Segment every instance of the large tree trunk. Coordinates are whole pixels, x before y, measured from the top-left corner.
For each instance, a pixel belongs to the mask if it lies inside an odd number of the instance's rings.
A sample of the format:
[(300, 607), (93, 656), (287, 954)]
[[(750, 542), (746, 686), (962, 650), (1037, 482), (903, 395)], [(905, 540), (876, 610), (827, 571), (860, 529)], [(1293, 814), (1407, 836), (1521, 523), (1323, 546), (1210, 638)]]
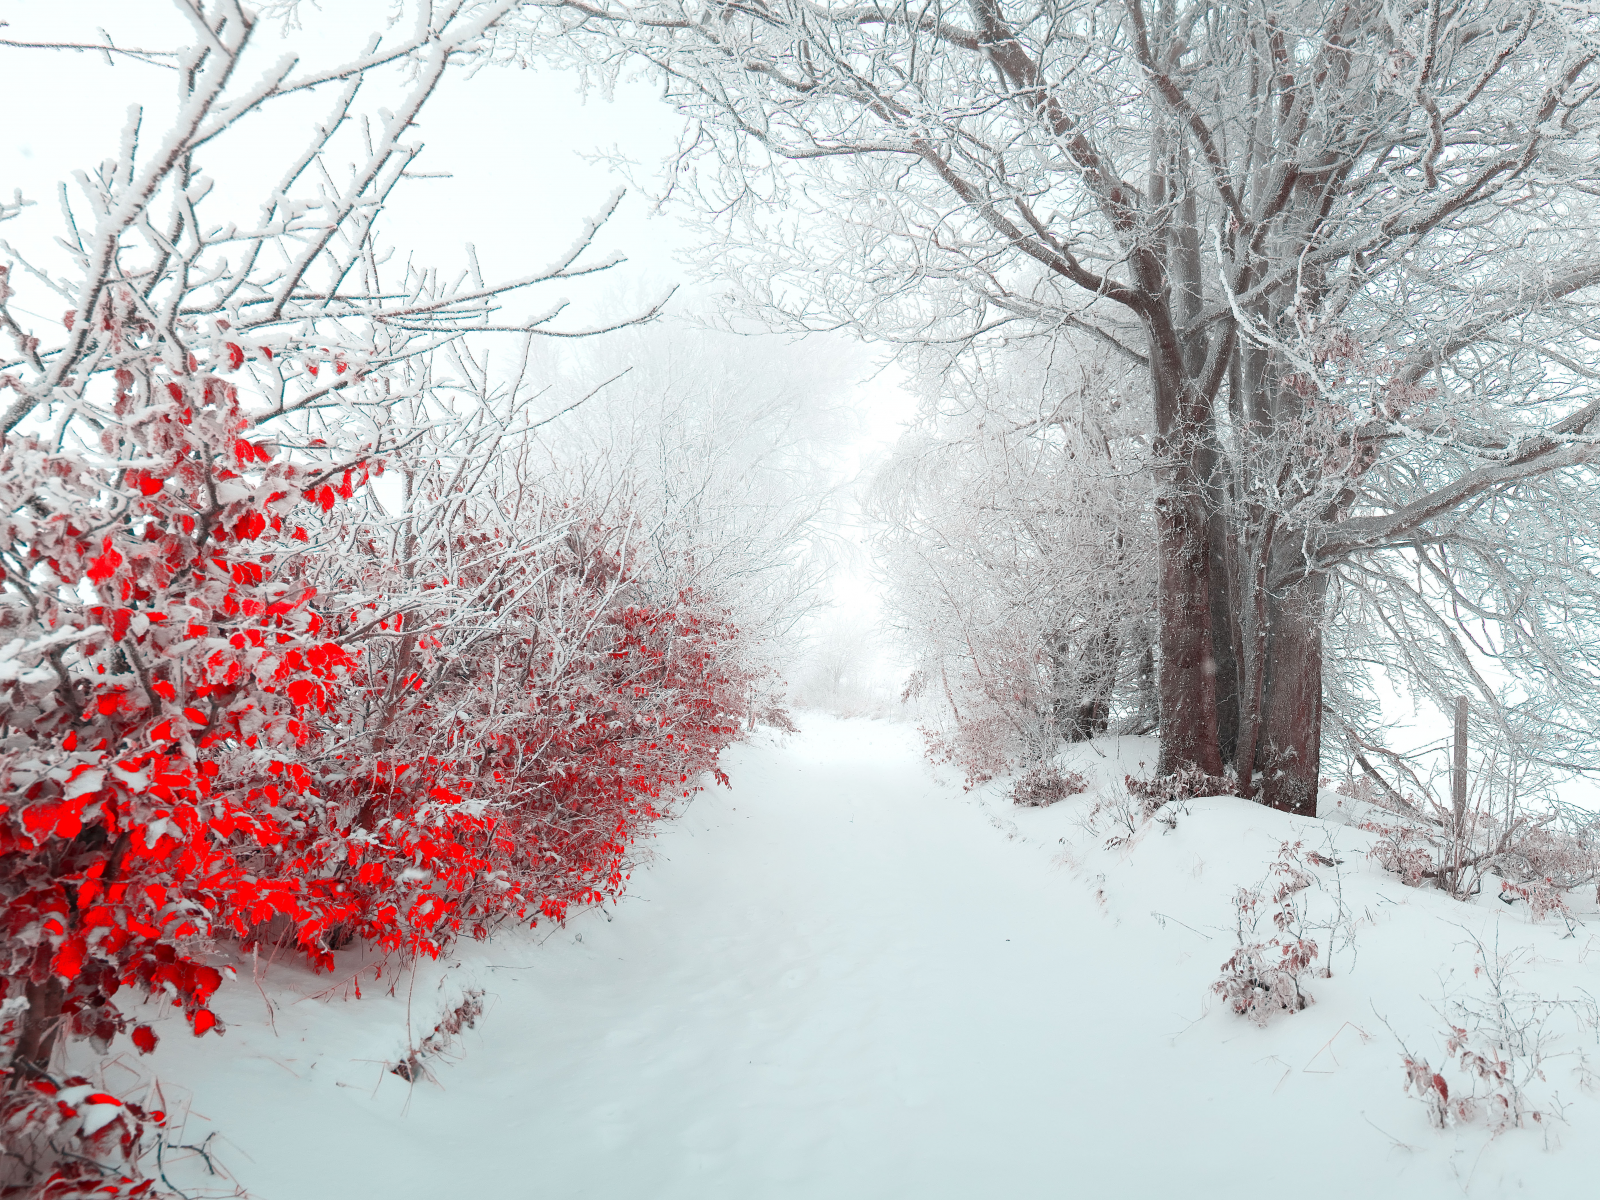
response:
[(1268, 594), (1266, 607), (1269, 621), (1261, 720), (1262, 747), (1257, 756), (1262, 768), (1262, 798), (1272, 807), (1299, 815), (1315, 816), (1320, 763), (1320, 736), (1322, 723), (1323, 623), (1327, 578), (1319, 573), (1305, 577), (1281, 594)]
[[(1160, 635), (1160, 774), (1195, 765), (1209, 775), (1221, 775), (1224, 763), (1219, 745), (1217, 681), (1220, 664), (1214, 630), (1210, 513), (1216, 508), (1208, 494), (1218, 461), (1209, 398), (1195, 387), (1206, 357), (1207, 336), (1193, 328), (1203, 309), (1202, 267), (1195, 190), (1184, 140), (1165, 128), (1153, 139), (1150, 183), (1151, 209), (1161, 213), (1162, 238), (1155, 255), (1135, 254), (1134, 271), (1154, 304), (1145, 315), (1157, 429), (1156, 452), (1166, 479), (1157, 505)], [(1151, 270), (1153, 258), (1160, 258), (1160, 270)], [(1226, 611), (1225, 587), (1219, 601)]]
[(1195, 496), (1168, 495), (1157, 501), (1159, 571), (1160, 667), (1159, 677), (1160, 743), (1158, 773), (1166, 774), (1193, 764), (1209, 775), (1221, 775), (1223, 766), (1217, 739), (1216, 659), (1213, 650), (1205, 516)]
[(1208, 504), (1206, 544), (1209, 596), (1209, 613), (1213, 657), (1216, 665), (1214, 678), (1218, 747), (1223, 763), (1237, 763), (1239, 750), (1242, 712), (1240, 646), (1241, 626), (1234, 583), (1230, 533), (1220, 503), (1220, 495), (1214, 495)]

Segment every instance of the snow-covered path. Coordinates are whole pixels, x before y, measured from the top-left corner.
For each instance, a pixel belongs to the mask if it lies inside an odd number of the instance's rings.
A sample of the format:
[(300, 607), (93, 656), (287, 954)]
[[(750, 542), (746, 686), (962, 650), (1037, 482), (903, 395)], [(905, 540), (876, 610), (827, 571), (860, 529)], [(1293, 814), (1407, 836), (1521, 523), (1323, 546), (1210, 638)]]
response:
[[(1401, 1094), (1395, 1046), (1350, 1033), (1335, 978), (1308, 1012), (1259, 1029), (1209, 1005), (1205, 990), (1227, 948), (1204, 933), (1150, 920), (1152, 911), (1199, 922), (1182, 907), (1206, 871), (1195, 841), (1156, 838), (1137, 849), (1172, 890), (1119, 903), (1097, 895), (1097, 876), (1053, 862), (1040, 834), (1069, 807), (1018, 815), (1027, 837), (958, 788), (934, 782), (905, 726), (812, 718), (787, 747), (737, 746), (726, 761), (735, 786), (703, 793), (663, 835), (612, 921), (590, 912), (551, 935), (498, 937), (414, 992), (341, 1004), (293, 998), (327, 984), (277, 969), (260, 996), (245, 977), (231, 992), (228, 1071), (173, 1037), (164, 1075), (210, 1074), (193, 1103), (235, 1148), (223, 1156), (263, 1200), (438, 1197), (667, 1198), (1229, 1197), (1245, 1192), (1431, 1196), (1511, 1194), (1520, 1183), (1592, 1180), (1596, 1151), (1563, 1160), (1526, 1142), (1494, 1162), (1479, 1161), (1485, 1136), (1444, 1143)], [(382, 1069), (405, 1043), (395, 1037), (407, 1003), (421, 1032), (474, 979), (489, 992), (489, 1014), (431, 1081), (411, 1087)], [(1281, 835), (1281, 816), (1228, 800), (1212, 816), (1211, 842), (1268, 844)], [(272, 1032), (262, 1020), (265, 996), (278, 995)], [(1224, 894), (1238, 881), (1206, 876), (1206, 890)]]
[[(1130, 1164), (1099, 1160), (1081, 1134), (1105, 1121), (1134, 1128), (1148, 1120), (1144, 1087), (1099, 1095), (1083, 1076), (1086, 1062), (1101, 1063), (1106, 1033), (1131, 1018), (1130, 1000), (1164, 1028), (1182, 1027), (1157, 989), (1109, 988), (1085, 976), (1086, 957), (1099, 960), (1112, 950), (1105, 929), (1061, 908), (1061, 881), (1023, 859), (967, 804), (960, 820), (930, 820), (929, 803), (960, 807), (963, 800), (931, 786), (905, 728), (812, 721), (813, 731), (784, 754), (739, 750), (730, 764), (736, 787), (699, 798), (611, 926), (586, 930), (582, 951), (528, 973), (506, 973), (496, 1028), (511, 1015), (534, 1026), (514, 1061), (473, 1056), (450, 1076), (450, 1093), (490, 1086), (509, 1098), (527, 1088), (536, 1098), (507, 1131), (560, 1196), (751, 1197), (1046, 1195), (1067, 1179), (1111, 1185)], [(491, 1147), (497, 1135), (462, 1127), (456, 1137)], [(443, 1118), (451, 1106), (442, 1094), (427, 1102)]]

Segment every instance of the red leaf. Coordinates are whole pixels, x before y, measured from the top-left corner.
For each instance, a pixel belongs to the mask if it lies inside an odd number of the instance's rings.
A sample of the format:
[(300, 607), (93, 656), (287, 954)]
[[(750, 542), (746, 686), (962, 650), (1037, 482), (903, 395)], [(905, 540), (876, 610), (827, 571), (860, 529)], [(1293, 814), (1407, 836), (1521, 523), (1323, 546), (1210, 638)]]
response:
[(108, 536), (103, 543), (103, 553), (90, 563), (87, 574), (94, 583), (103, 583), (115, 573), (116, 568), (122, 564), (123, 558), (112, 546), (112, 541)]
[(133, 1031), (131, 1036), (134, 1044), (140, 1054), (147, 1054), (152, 1053), (158, 1044), (159, 1038), (148, 1025), (139, 1025)]
[(193, 1016), (193, 1028), (196, 1036), (200, 1036), (219, 1025), (218, 1021), (214, 1014), (208, 1009), (199, 1009)]
[(141, 494), (148, 497), (162, 491), (164, 481), (150, 472), (137, 469), (129, 471), (126, 478), (129, 484), (138, 488)]
[(73, 937), (64, 942), (60, 950), (52, 961), (51, 966), (53, 973), (69, 981), (75, 979), (82, 971), (85, 954), (85, 946), (82, 937)]

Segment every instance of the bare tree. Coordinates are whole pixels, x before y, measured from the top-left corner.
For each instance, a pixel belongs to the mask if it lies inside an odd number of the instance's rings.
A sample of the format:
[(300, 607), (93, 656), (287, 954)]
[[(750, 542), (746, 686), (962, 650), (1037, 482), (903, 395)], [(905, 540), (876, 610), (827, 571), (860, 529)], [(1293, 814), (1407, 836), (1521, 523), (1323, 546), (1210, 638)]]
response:
[(1051, 754), (1062, 743), (1153, 726), (1153, 674), (1149, 669), (1155, 602), (1144, 407), (1140, 392), (1126, 388), (1126, 370), (1097, 368), (1075, 354), (1068, 337), (1048, 355), (1029, 343), (969, 354), (934, 379), (929, 417), (916, 435), (904, 438), (875, 482), (873, 513), (880, 522), (881, 565), (892, 590), (897, 625), (918, 657), (910, 692), (926, 692), (947, 702), (956, 723), (949, 747), (971, 776), (993, 775)]
[[(298, 55), (259, 48), (261, 21), (236, 3), (221, 0), (206, 8), (180, 2), (194, 29), (191, 43), (173, 51), (139, 52), (150, 69), (170, 69), (179, 81), (180, 105), (168, 130), (148, 131), (143, 106), (132, 108), (116, 154), (80, 178), (81, 197), (60, 186), (73, 277), (55, 277), (4, 241), (0, 249), (24, 270), (21, 277), (5, 266), (0, 319), (15, 348), (0, 363), (0, 387), (12, 391), (0, 421), (7, 432), (27, 419), (54, 423), (61, 437), (70, 429), (94, 430), (110, 412), (113, 391), (147, 388), (151, 365), (182, 376), (206, 367), (246, 372), (253, 424), (279, 423), (320, 410), (368, 410), (363, 432), (371, 435), (380, 409), (434, 386), (427, 364), (432, 353), (473, 331), (578, 336), (597, 330), (556, 325), (563, 302), (509, 325), (500, 313), (512, 293), (614, 267), (619, 258), (588, 255), (595, 232), (616, 207), (615, 195), (568, 250), (545, 268), (516, 279), (486, 282), (475, 262), (454, 281), (409, 263), (396, 264), (376, 234), (376, 220), (421, 151), (412, 127), (451, 65), (470, 55), (513, 5), (467, 0), (417, 9), (411, 29), (372, 35), (361, 55), (333, 66), (304, 68)], [(273, 180), (254, 215), (223, 211), (203, 164), (209, 155), (249, 154), (249, 119), (311, 93), (329, 96), (328, 115), (309, 129), (305, 148), (266, 168)], [(21, 289), (38, 308), (65, 302), (64, 335), (25, 327), (6, 302)], [(127, 307), (142, 335), (134, 342), (111, 334), (106, 312)], [(401, 83), (399, 101), (373, 112), (361, 105), (365, 89)], [(20, 197), (0, 218), (18, 217), (27, 202)], [(132, 383), (111, 385), (120, 372), (132, 372)], [(71, 47), (48, 42), (33, 52)]]
[[(1334, 574), (1343, 571), (1381, 607), (1413, 614), (1490, 586), (1531, 596), (1527, 575), (1587, 553), (1552, 528), (1521, 563), (1469, 563), (1474, 552), (1435, 554), (1491, 511), (1518, 519), (1556, 493), (1564, 514), (1582, 510), (1600, 405), (1589, 392), (1598, 364), (1589, 312), (1600, 270), (1593, 201), (1597, 20), (1582, 6), (1522, 0), (1438, 0), (1410, 5), (1274, 0), (1258, 5), (1092, 0), (823, 6), (805, 1), (551, 0), (522, 6), (520, 37), (498, 35), (502, 58), (553, 50), (605, 78), (631, 60), (651, 63), (690, 124), (671, 181), (692, 189), (726, 233), (716, 266), (735, 270), (745, 302), (786, 328), (845, 327), (906, 344), (973, 343), (1003, 332), (1075, 327), (1145, 374), (1152, 401), (1157, 490), (1162, 766), (1236, 764), (1245, 791), (1259, 774), (1269, 802), (1303, 812), (1313, 807), (1321, 747), (1325, 629)], [(1438, 581), (1398, 600), (1380, 581), (1421, 558)], [(1527, 608), (1483, 607), (1514, 642)]]

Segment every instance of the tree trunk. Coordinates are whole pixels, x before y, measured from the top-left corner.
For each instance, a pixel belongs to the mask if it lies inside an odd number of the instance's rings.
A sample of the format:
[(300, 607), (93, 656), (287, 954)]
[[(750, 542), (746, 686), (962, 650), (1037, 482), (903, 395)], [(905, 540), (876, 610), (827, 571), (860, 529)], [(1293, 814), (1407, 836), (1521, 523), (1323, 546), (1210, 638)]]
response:
[(1224, 515), (1217, 504), (1208, 514), (1206, 534), (1210, 624), (1215, 672), (1217, 738), (1220, 758), (1225, 763), (1238, 763), (1241, 730), (1242, 685), (1239, 645), (1241, 627), (1230, 567), (1229, 534)]
[(1051, 648), (1055, 682), (1053, 713), (1058, 732), (1069, 744), (1086, 741), (1105, 734), (1108, 728), (1112, 696), (1115, 689), (1119, 641), (1113, 628), (1090, 638), (1075, 662), (1068, 656), (1067, 646), (1058, 645)]
[(19, 1080), (47, 1071), (62, 1024), (62, 1009), (65, 998), (65, 985), (59, 977), (51, 974), (41, 983), (28, 981), (23, 992), (29, 1006), (23, 1019), (13, 1059), (17, 1072), (15, 1078)]
[(1211, 610), (1207, 554), (1206, 521), (1195, 498), (1167, 495), (1157, 502), (1159, 573), (1160, 656), (1159, 693), (1161, 739), (1158, 773), (1165, 774), (1193, 764), (1209, 775), (1221, 775), (1223, 767), (1217, 738), (1216, 661), (1212, 647)]
[(1134, 251), (1129, 263), (1149, 306), (1141, 313), (1146, 331), (1156, 430), (1153, 450), (1163, 482), (1156, 504), (1158, 571), (1160, 752), (1157, 772), (1165, 774), (1193, 765), (1210, 775), (1221, 775), (1222, 761), (1218, 741), (1216, 679), (1218, 663), (1213, 644), (1206, 490), (1215, 451), (1211, 428), (1211, 396), (1202, 396), (1194, 384), (1204, 354), (1201, 340), (1185, 336), (1187, 317), (1199, 312), (1200, 262), (1192, 192), (1185, 179), (1187, 161), (1162, 134), (1154, 142), (1150, 187), (1153, 207), (1162, 212), (1176, 199), (1180, 226), (1163, 217), (1159, 243)]
[(1301, 579), (1282, 594), (1267, 596), (1269, 628), (1262, 709), (1262, 797), (1270, 807), (1305, 816), (1316, 816), (1322, 718), (1323, 622), (1327, 577), (1319, 573)]

